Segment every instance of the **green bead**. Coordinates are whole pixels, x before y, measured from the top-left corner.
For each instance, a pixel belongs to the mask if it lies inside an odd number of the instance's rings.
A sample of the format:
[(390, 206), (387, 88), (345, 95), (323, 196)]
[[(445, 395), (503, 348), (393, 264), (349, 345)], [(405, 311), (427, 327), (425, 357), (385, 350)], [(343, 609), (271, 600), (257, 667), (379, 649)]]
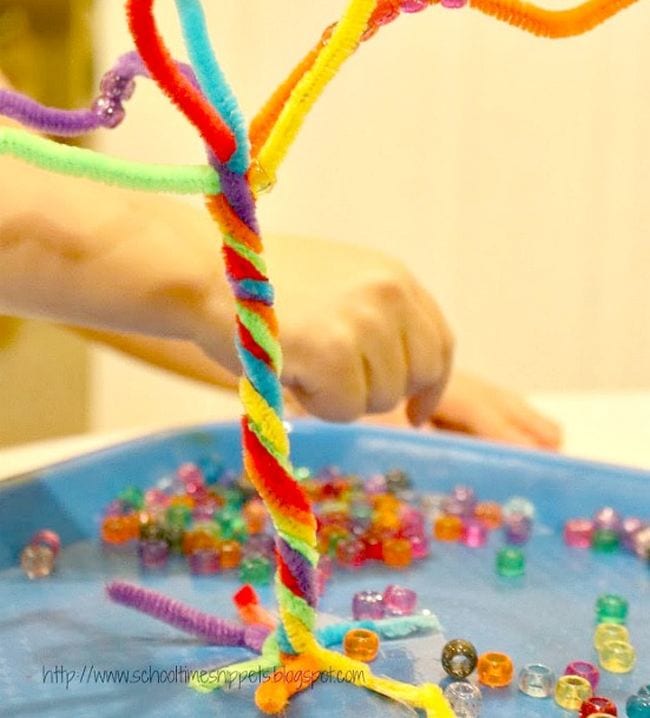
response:
[(133, 508), (140, 510), (144, 505), (144, 496), (143, 491), (139, 488), (131, 486), (123, 490), (118, 496), (119, 499)]
[(599, 529), (594, 532), (592, 540), (592, 550), (605, 553), (611, 553), (617, 551), (619, 547), (620, 541), (619, 535), (614, 531), (607, 529)]
[(234, 488), (229, 488), (224, 491), (223, 496), (226, 503), (227, 507), (235, 509), (240, 509), (243, 505), (244, 501), (244, 497), (243, 493), (240, 489)]
[(140, 530), (140, 538), (145, 541), (157, 541), (165, 539), (165, 530), (162, 525), (154, 521), (150, 521), (141, 525)]
[(294, 478), (299, 482), (306, 481), (311, 477), (311, 473), (308, 467), (297, 467), (294, 471)]
[(367, 503), (359, 502), (351, 505), (350, 508), (350, 514), (351, 518), (356, 519), (360, 519), (365, 520), (371, 518), (373, 511), (372, 507)]
[(175, 505), (176, 506), (171, 506), (166, 510), (165, 517), (166, 523), (170, 526), (186, 528), (190, 524), (192, 517), (192, 512), (187, 506)]
[(524, 575), (525, 571), (525, 557), (521, 549), (515, 548), (504, 548), (498, 551), (496, 562), (496, 570), (499, 575), (505, 577), (516, 577)]
[(177, 553), (181, 553), (185, 531), (184, 527), (179, 525), (168, 525), (165, 529), (164, 540), (168, 543), (170, 550)]
[(252, 555), (243, 559), (240, 565), (239, 576), (242, 582), (254, 585), (268, 585), (272, 577), (272, 567), (271, 563), (266, 557), (259, 555)]
[(596, 612), (597, 622), (600, 623), (606, 622), (611, 623), (625, 624), (627, 619), (629, 605), (627, 600), (620, 596), (613, 594), (604, 594), (597, 599), (595, 608)]

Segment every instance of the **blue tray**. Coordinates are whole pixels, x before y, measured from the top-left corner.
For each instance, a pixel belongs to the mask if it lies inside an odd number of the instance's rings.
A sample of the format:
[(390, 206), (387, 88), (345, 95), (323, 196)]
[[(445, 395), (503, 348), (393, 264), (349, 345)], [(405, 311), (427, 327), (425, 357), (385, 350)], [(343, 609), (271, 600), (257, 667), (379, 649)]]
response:
[[(102, 587), (109, 578), (120, 577), (154, 587), (204, 610), (235, 617), (230, 598), (239, 583), (234, 575), (193, 579), (180, 564), (163, 575), (140, 575), (135, 558), (103, 550), (96, 539), (102, 508), (126, 485), (148, 486), (183, 462), (217, 451), (227, 468), (240, 468), (239, 433), (236, 425), (216, 425), (192, 431), (165, 433), (96, 453), (0, 484), (0, 715), (19, 717), (161, 716), (213, 718), (236, 710), (239, 718), (258, 715), (252, 703), (253, 686), (202, 696), (182, 685), (183, 670), (226, 665), (249, 656), (244, 650), (206, 647), (167, 626), (105, 601)], [(326, 616), (349, 617), (351, 595), (362, 587), (379, 589), (397, 580), (418, 590), (421, 605), (438, 614), (445, 634), (384, 643), (374, 671), (409, 681), (440, 679), (439, 649), (445, 637), (469, 637), (480, 651), (498, 650), (510, 653), (517, 667), (532, 661), (546, 662), (559, 672), (573, 659), (596, 660), (592, 645), (595, 597), (606, 591), (625, 595), (632, 605), (629, 626), (638, 655), (637, 669), (626, 676), (603, 673), (599, 692), (616, 700), (622, 710), (626, 697), (650, 680), (650, 571), (629, 554), (597, 555), (564, 547), (560, 532), (566, 517), (589, 514), (608, 503), (624, 513), (650, 518), (650, 474), (438, 435), (304, 422), (293, 426), (294, 463), (318, 468), (331, 463), (362, 475), (399, 466), (410, 472), (419, 490), (441, 492), (459, 483), (470, 484), (483, 499), (504, 500), (516, 493), (534, 500), (539, 516), (536, 533), (527, 549), (528, 567), (524, 580), (498, 579), (493, 568), (498, 536), (485, 549), (471, 550), (458, 545), (433, 544), (433, 556), (397, 576), (383, 567), (367, 567), (356, 573), (338, 572), (321, 603)], [(408, 709), (346, 685), (319, 684), (292, 702), (289, 716), (321, 716), (410, 715)], [(20, 550), (35, 531), (46, 526), (60, 533), (64, 546), (54, 576), (30, 583), (16, 566)], [(551, 701), (530, 699), (513, 688), (483, 691), (485, 718), (527, 718), (567, 715)], [(273, 601), (270, 588), (259, 592), (267, 605)]]

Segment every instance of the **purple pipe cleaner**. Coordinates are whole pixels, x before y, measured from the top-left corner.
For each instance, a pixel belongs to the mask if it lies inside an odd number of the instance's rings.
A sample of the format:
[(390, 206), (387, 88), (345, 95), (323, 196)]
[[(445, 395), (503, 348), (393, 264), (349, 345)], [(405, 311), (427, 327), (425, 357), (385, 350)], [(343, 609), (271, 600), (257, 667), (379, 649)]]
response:
[(311, 565), (300, 553), (296, 551), (280, 538), (277, 542), (278, 551), (291, 573), (295, 578), (303, 594), (305, 599), (310, 606), (315, 607), (317, 603), (317, 593), (314, 580), (315, 572)]
[(45, 133), (58, 136), (77, 136), (97, 129), (102, 127), (102, 121), (98, 114), (89, 109), (75, 110), (64, 110), (47, 107), (19, 93), (6, 90), (0, 90), (0, 114), (15, 120), (24, 125)]
[(247, 627), (227, 621), (195, 609), (179, 601), (170, 598), (158, 592), (147, 589), (122, 581), (114, 581), (106, 585), (106, 593), (112, 601), (144, 613), (197, 637), (212, 645), (246, 647), (253, 651), (258, 652), (269, 631), (262, 637), (261, 627)]

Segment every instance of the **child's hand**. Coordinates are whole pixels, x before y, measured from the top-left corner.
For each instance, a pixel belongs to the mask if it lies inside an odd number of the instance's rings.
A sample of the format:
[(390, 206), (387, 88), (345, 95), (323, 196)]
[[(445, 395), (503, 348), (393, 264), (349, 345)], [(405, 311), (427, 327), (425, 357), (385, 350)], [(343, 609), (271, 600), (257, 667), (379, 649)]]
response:
[[(476, 436), (486, 439), (504, 442), (527, 447), (556, 450), (560, 448), (562, 440), (562, 431), (558, 424), (537, 412), (518, 395), (472, 376), (458, 372), (454, 372), (437, 408), (430, 418), (430, 423), (435, 426)], [(407, 425), (408, 421), (403, 406), (390, 413), (367, 418), (368, 422), (395, 425)]]
[(365, 414), (390, 410), (403, 398), (408, 398), (409, 414), (414, 422), (424, 422), (433, 412), (445, 385), (451, 362), (452, 340), (446, 324), (432, 297), (421, 288), (411, 274), (399, 263), (379, 253), (355, 246), (319, 240), (282, 237), (267, 241), (267, 252), (270, 275), (276, 283), (281, 336), (286, 358), (283, 381), (307, 411), (322, 418), (339, 421), (352, 420)]

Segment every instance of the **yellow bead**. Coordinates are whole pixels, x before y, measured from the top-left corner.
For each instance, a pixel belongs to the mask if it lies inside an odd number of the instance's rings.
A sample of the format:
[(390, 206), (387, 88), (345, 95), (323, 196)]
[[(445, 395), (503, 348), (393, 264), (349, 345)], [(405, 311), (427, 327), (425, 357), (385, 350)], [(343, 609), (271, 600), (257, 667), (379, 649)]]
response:
[(411, 543), (408, 539), (400, 538), (393, 538), (383, 541), (382, 546), (383, 557), (385, 564), (394, 568), (404, 568), (410, 565), (413, 559), (413, 548)]
[(436, 521), (434, 527), (434, 536), (440, 541), (447, 541), (454, 542), (459, 540), (462, 533), (463, 526), (463, 522), (458, 516), (450, 515), (442, 515)]
[(601, 667), (605, 670), (612, 673), (626, 673), (632, 671), (636, 662), (636, 653), (634, 647), (627, 641), (616, 640), (607, 642), (599, 653), (599, 659)]
[(597, 626), (594, 636), (594, 646), (599, 653), (608, 641), (620, 641), (629, 642), (629, 631), (625, 625), (605, 622)]
[(345, 655), (353, 659), (365, 662), (370, 662), (374, 660), (377, 655), (379, 648), (379, 639), (376, 633), (372, 631), (364, 629), (351, 629), (345, 635), (343, 645)]
[(558, 680), (555, 690), (555, 702), (561, 707), (567, 710), (574, 711), (578, 711), (583, 703), (593, 695), (592, 687), (588, 680), (579, 676), (571, 675), (564, 675)]

